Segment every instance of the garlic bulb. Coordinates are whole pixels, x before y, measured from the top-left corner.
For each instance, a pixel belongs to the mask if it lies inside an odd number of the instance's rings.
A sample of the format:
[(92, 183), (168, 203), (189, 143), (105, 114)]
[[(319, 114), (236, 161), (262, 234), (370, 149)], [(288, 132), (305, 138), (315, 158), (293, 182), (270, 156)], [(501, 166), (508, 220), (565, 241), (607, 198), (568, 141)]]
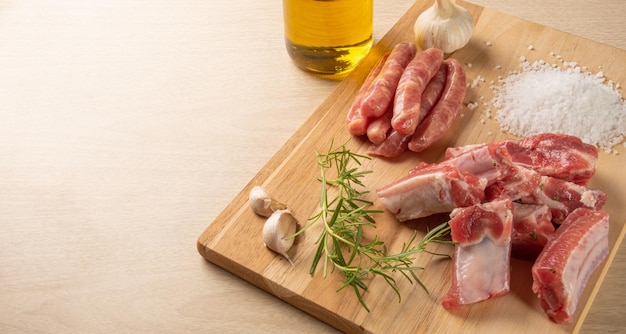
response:
[(286, 209), (287, 206), (275, 199), (260, 186), (254, 186), (250, 192), (249, 197), (249, 203), (255, 213), (259, 215), (264, 217), (268, 217), (274, 212), (278, 210)]
[(284, 209), (282, 210), (278, 210), (272, 213), (270, 217), (266, 221), (263, 230), (263, 239), (265, 246), (286, 258), (293, 267), (293, 263), (286, 252), (290, 249), (294, 242), (294, 236), (297, 226), (297, 221), (289, 209)]
[(420, 48), (424, 50), (432, 47), (441, 49), (445, 53), (451, 53), (465, 46), (469, 41), (473, 33), (474, 27), (473, 18), (470, 12), (466, 9), (458, 5), (452, 0), (435, 0), (434, 5), (420, 14), (415, 23), (414, 28), (416, 43)]

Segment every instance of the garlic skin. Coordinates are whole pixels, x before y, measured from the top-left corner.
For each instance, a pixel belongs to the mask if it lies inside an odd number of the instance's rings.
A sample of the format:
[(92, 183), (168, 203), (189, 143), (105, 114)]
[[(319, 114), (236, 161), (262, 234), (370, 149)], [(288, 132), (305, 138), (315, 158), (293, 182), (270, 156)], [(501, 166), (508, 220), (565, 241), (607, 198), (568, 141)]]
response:
[(451, 53), (465, 46), (469, 41), (473, 33), (474, 27), (473, 17), (468, 10), (458, 5), (452, 0), (435, 0), (433, 6), (429, 8), (419, 15), (414, 26), (414, 31), (417, 45), (423, 50), (433, 47), (441, 49), (445, 53)]
[(263, 217), (269, 217), (274, 212), (278, 210), (283, 210), (288, 207), (274, 198), (268, 193), (260, 186), (254, 186), (251, 190), (249, 194), (249, 203), (255, 213)]
[(282, 209), (272, 213), (265, 223), (263, 229), (263, 240), (266, 247), (286, 258), (293, 267), (293, 263), (287, 253), (287, 251), (292, 247), (295, 238), (293, 236), (296, 231), (298, 222), (289, 209)]

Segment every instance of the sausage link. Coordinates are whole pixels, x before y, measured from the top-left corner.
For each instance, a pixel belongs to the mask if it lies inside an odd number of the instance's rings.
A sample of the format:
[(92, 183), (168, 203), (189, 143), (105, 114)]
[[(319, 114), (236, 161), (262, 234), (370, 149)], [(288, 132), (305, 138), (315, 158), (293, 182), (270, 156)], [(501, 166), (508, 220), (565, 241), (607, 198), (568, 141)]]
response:
[(391, 120), (393, 113), (393, 105), (390, 105), (388, 109), (383, 116), (375, 119), (368, 125), (367, 130), (367, 136), (370, 141), (374, 144), (378, 144), (382, 143), (386, 139), (390, 129), (391, 129)]
[(418, 125), (422, 122), (437, 102), (441, 96), (443, 92), (445, 86), (447, 70), (447, 66), (442, 64), (437, 72), (425, 88), (421, 98), (420, 112), (419, 116)]
[(456, 116), (465, 96), (466, 90), (466, 75), (461, 63), (455, 59), (449, 58), (443, 62), (447, 69), (446, 81), (442, 96), (422, 122), (417, 128), (411, 140), (408, 145), (409, 150), (416, 152), (420, 152), (429, 147), (437, 141), (442, 138), (451, 125)]
[(371, 86), (374, 80), (380, 72), (389, 54), (385, 54), (374, 66), (366, 78), (355, 98), (347, 115), (346, 120), (349, 132), (353, 135), (358, 136), (363, 135), (366, 133), (369, 121), (362, 113), (361, 108), (362, 101), (367, 91)]
[[(375, 120), (368, 126), (367, 134), (369, 139), (374, 145), (369, 151), (370, 155), (380, 156), (388, 158), (394, 158), (398, 156), (406, 150), (410, 139), (411, 135), (403, 135), (393, 129), (389, 131), (392, 127), (391, 120), (393, 113), (393, 108), (390, 108), (382, 117)], [(442, 94), (446, 79), (447, 67), (442, 64), (437, 72), (433, 77), (424, 90), (421, 101), (418, 124), (421, 123), (426, 116), (438, 100)]]
[(393, 101), (397, 86), (401, 76), (405, 68), (414, 57), (417, 50), (415, 43), (403, 42), (397, 44), (391, 52), (381, 71), (368, 90), (362, 101), (361, 108), (363, 116), (368, 117), (379, 117), (383, 115)]
[(421, 103), (422, 95), (428, 84), (438, 71), (442, 64), (444, 55), (442, 50), (437, 48), (429, 48), (416, 55), (413, 59), (406, 67), (399, 81), (396, 91), (394, 102), (394, 114), (391, 123), (393, 128), (401, 134), (412, 135), (419, 123)]
[(370, 147), (367, 153), (370, 155), (388, 158), (394, 158), (399, 156), (406, 151), (408, 144), (411, 139), (411, 135), (405, 135), (401, 134), (395, 130), (391, 129), (390, 133), (383, 142), (377, 145)]

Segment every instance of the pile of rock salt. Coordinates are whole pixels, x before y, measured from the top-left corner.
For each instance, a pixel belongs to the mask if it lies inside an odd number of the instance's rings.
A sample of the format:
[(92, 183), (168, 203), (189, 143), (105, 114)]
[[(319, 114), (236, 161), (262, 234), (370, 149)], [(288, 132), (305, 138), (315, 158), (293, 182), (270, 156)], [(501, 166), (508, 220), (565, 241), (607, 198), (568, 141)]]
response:
[(605, 79), (601, 71), (594, 75), (574, 65), (564, 68), (548, 64), (543, 61), (539, 61), (532, 64), (524, 61), (520, 72), (512, 74), (501, 80), (502, 85), (495, 88), (496, 93), (492, 104), (498, 109), (496, 116), (502, 130), (520, 136), (528, 136), (548, 132), (573, 135), (610, 153), (613, 146), (622, 142), (626, 133), (626, 105), (620, 94), (610, 85), (605, 84)]

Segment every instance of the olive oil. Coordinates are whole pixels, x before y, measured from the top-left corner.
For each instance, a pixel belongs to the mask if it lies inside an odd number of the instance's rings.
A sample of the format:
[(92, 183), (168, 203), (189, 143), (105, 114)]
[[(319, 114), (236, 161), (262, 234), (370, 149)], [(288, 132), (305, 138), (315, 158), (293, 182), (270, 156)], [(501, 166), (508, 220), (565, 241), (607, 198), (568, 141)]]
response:
[(286, 48), (292, 60), (300, 68), (318, 75), (339, 76), (349, 73), (369, 51), (373, 43), (373, 0), (283, 0), (284, 25)]

